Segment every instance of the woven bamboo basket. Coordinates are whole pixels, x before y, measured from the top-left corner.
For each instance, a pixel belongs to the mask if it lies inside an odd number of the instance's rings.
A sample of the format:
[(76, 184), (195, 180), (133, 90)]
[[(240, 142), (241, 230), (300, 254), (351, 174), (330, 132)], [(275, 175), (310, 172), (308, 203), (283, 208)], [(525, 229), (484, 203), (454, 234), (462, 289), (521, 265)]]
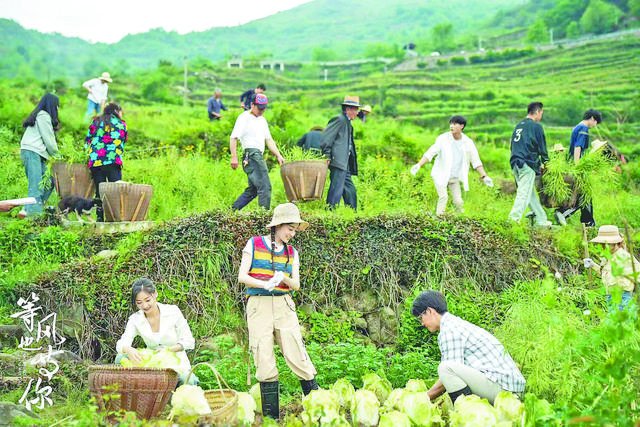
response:
[[(178, 381), (178, 375), (176, 371), (169, 369), (134, 367), (125, 367), (117, 365), (96, 365), (88, 367), (89, 373), (88, 378), (91, 395), (95, 398), (100, 411), (117, 412), (121, 410), (132, 411), (145, 420), (158, 416), (166, 406)], [(111, 398), (104, 399), (104, 395), (112, 394)], [(120, 395), (119, 399), (113, 397)]]
[[(204, 361), (193, 366), (185, 382), (187, 384), (196, 367), (203, 365), (208, 366), (213, 372), (217, 380), (219, 388), (203, 392), (212, 412), (210, 415), (204, 415), (198, 418), (198, 424), (211, 424), (216, 426), (223, 425), (236, 425), (238, 412), (238, 399), (237, 392), (229, 388), (228, 384), (221, 376), (214, 366)], [(227, 389), (221, 388), (223, 383)]]
[(296, 161), (288, 163), (284, 163), (281, 168), (281, 176), (283, 181), (286, 194), (289, 201), (306, 201), (322, 199), (327, 176), (328, 168), (326, 161), (320, 160), (308, 160), (306, 161)]
[(86, 198), (92, 198), (95, 192), (94, 185), (90, 171), (86, 164), (62, 162), (53, 162), (52, 169), (54, 179), (54, 183), (56, 191), (61, 198), (70, 195), (74, 195)]
[(153, 189), (152, 185), (134, 184), (123, 182), (104, 182), (100, 184), (100, 191), (106, 222), (129, 222), (144, 221), (148, 213), (151, 199), (153, 195)]

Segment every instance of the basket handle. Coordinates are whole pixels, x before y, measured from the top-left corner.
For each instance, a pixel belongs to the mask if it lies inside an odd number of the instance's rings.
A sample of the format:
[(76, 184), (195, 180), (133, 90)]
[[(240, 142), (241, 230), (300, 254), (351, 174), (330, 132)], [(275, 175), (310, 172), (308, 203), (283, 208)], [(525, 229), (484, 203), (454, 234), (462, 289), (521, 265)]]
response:
[(220, 390), (222, 394), (222, 384), (224, 384), (225, 385), (227, 389), (231, 389), (224, 379), (217, 370), (214, 366), (206, 362), (201, 362), (193, 366), (187, 377), (185, 381), (185, 384), (189, 384), (188, 383), (190, 377), (194, 372), (196, 368), (197, 367), (201, 365), (205, 365), (209, 367), (213, 372), (216, 377), (219, 386), (219, 390)]

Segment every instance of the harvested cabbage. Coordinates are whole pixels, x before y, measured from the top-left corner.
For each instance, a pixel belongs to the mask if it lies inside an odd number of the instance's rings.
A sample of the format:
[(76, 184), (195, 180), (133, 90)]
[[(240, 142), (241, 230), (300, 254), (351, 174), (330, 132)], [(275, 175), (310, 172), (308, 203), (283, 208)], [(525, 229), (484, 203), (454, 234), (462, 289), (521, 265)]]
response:
[(402, 412), (396, 411), (391, 411), (380, 415), (379, 427), (411, 427), (411, 422), (408, 416)]
[(425, 381), (421, 379), (411, 379), (407, 381), (405, 388), (406, 391), (415, 392), (424, 392), (428, 391), (428, 387), (426, 385)]
[(363, 389), (371, 391), (375, 394), (380, 404), (384, 403), (391, 392), (393, 388), (391, 384), (388, 380), (382, 378), (374, 373), (368, 373), (363, 376)]
[(394, 389), (390, 394), (385, 402), (383, 406), (383, 411), (401, 410), (401, 400), (405, 392), (405, 389)]
[(156, 352), (155, 350), (145, 348), (145, 349), (138, 349), (142, 360), (140, 364), (135, 364), (127, 357), (123, 357), (120, 362), (121, 365), (125, 367), (144, 367), (179, 370), (180, 360), (174, 352), (172, 352), (165, 348)]
[(402, 412), (406, 414), (415, 426), (424, 427), (438, 426), (444, 423), (443, 422), (438, 407), (431, 402), (427, 392), (413, 392), (405, 391), (400, 402)]
[(524, 412), (524, 405), (515, 394), (507, 391), (500, 391), (494, 401), (494, 405), (496, 409), (499, 421), (504, 422), (510, 422), (514, 425), (520, 425)]
[(338, 400), (341, 407), (346, 408), (350, 408), (352, 405), (355, 393), (355, 390), (352, 384), (345, 378), (341, 378), (336, 381), (332, 387), (332, 391), (338, 396)]
[(490, 405), (486, 399), (482, 399), (475, 395), (463, 396), (457, 398), (454, 404), (454, 409), (450, 414), (450, 427), (482, 427), (495, 426), (498, 421), (496, 410)]
[(253, 397), (249, 393), (243, 392), (237, 392), (238, 400), (238, 425), (243, 426), (252, 426), (255, 420), (256, 403)]
[(174, 417), (193, 416), (198, 416), (211, 414), (211, 409), (206, 399), (204, 392), (201, 387), (190, 385), (183, 385), (174, 390), (171, 400), (171, 405), (172, 407), (169, 415), (169, 419), (173, 419)]
[(361, 389), (355, 392), (354, 402), (351, 408), (351, 414), (354, 425), (360, 425), (366, 427), (377, 426), (379, 419), (379, 402), (376, 396), (371, 390)]
[(253, 398), (255, 402), (256, 406), (256, 412), (260, 414), (262, 414), (261, 396), (260, 385), (261, 384), (257, 383), (256, 384), (252, 386), (249, 392), (250, 394)]
[(313, 426), (322, 425), (332, 426), (345, 425), (342, 421), (346, 422), (340, 412), (340, 407), (337, 394), (330, 390), (315, 390), (305, 396), (302, 403), (304, 410), (300, 415), (304, 425), (309, 427)]

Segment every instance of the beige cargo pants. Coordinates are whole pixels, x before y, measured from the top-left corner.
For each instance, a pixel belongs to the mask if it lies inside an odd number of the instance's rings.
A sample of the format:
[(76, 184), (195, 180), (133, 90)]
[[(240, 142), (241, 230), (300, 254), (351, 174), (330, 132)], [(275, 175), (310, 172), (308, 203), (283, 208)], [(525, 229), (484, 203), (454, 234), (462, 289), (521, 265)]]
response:
[(256, 377), (259, 382), (270, 382), (278, 380), (278, 372), (276, 364), (274, 346), (274, 337), (285, 359), (286, 363), (299, 378), (308, 381), (315, 378), (316, 371), (304, 347), (294, 303), (290, 295), (282, 296), (250, 296), (247, 303), (247, 316), (249, 335), (249, 345), (253, 354), (256, 371)]

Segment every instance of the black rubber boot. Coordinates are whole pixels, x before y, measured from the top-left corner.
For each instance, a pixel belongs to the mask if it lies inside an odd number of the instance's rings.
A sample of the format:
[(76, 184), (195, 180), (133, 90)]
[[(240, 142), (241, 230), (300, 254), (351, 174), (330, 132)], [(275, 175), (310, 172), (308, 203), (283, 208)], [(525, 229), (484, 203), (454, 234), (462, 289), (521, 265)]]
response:
[(471, 389), (467, 386), (464, 387), (464, 388), (457, 391), (451, 392), (448, 393), (451, 400), (454, 405), (455, 405), (455, 401), (459, 396), (464, 395), (468, 395), (472, 394)]
[(279, 384), (278, 380), (273, 382), (261, 382), (260, 385), (261, 396), (262, 406), (262, 412), (264, 417), (269, 417), (275, 420), (279, 420)]
[(304, 395), (308, 395), (311, 391), (316, 390), (319, 388), (315, 378), (311, 380), (300, 380), (301, 387)]

